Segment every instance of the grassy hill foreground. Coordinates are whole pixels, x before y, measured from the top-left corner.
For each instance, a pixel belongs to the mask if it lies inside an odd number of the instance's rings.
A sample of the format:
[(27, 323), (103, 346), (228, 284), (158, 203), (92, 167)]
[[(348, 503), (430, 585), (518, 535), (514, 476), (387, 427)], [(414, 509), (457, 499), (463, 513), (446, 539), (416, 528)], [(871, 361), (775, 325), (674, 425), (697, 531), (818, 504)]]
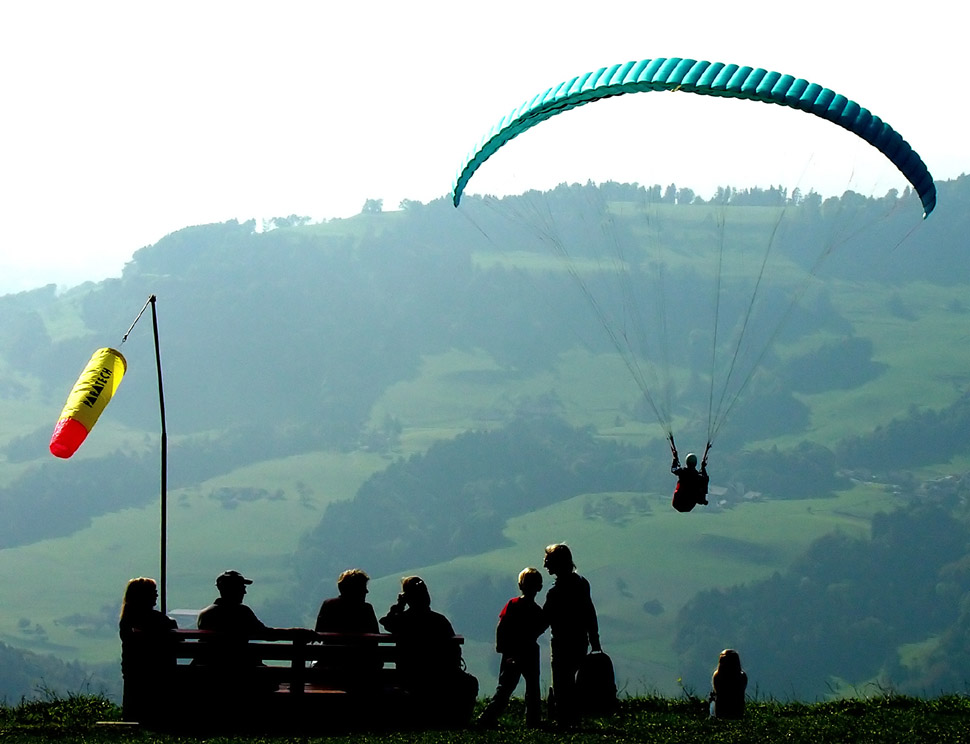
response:
[[(970, 698), (958, 694), (929, 699), (882, 694), (878, 696), (812, 704), (766, 700), (750, 701), (743, 721), (726, 721), (708, 718), (706, 702), (688, 695), (680, 698), (646, 697), (623, 699), (616, 715), (586, 719), (581, 726), (564, 732), (550, 727), (525, 728), (521, 708), (514, 704), (495, 730), (460, 730), (402, 731), (390, 729), (359, 732), (325, 732), (302, 732), (278, 736), (240, 733), (204, 737), (207, 742), (251, 741), (280, 742), (414, 742), (418, 744), (444, 741), (483, 742), (568, 742), (584, 743), (626, 741), (688, 744), (692, 742), (851, 742), (862, 744), (873, 742), (970, 742)], [(0, 707), (0, 740), (28, 742), (70, 741), (101, 742), (157, 742), (164, 744), (193, 740), (192, 736), (159, 734), (112, 723), (120, 720), (120, 708), (101, 696), (69, 696)]]

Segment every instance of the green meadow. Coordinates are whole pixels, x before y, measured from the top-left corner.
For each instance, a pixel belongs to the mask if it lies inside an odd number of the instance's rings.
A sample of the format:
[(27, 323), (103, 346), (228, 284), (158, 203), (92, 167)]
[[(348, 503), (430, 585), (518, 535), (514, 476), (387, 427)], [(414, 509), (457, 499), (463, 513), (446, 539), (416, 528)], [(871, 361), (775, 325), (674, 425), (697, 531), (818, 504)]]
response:
[[(254, 578), (249, 601), (258, 610), (293, 594), (292, 556), (301, 536), (318, 522), (329, 503), (353, 498), (362, 483), (396, 459), (409, 457), (468, 430), (499, 427), (520, 411), (560, 416), (574, 426), (591, 426), (599, 435), (645, 448), (662, 463), (668, 455), (661, 428), (637, 413), (642, 393), (619, 355), (592, 348), (580, 340), (539, 371), (515, 369), (481, 348), (439, 350), (423, 355), (414, 373), (387, 386), (369, 409), (369, 431), (394, 431), (389, 448), (361, 445), (260, 461), (168, 493), (167, 610), (198, 610), (215, 598), (214, 576), (233, 567)], [(614, 657), (621, 686), (628, 694), (673, 696), (705, 680), (681, 680), (672, 643), (681, 608), (700, 591), (754, 582), (782, 571), (817, 538), (836, 529), (854, 536), (867, 536), (871, 515), (894, 508), (896, 499), (884, 485), (857, 483), (833, 497), (787, 501), (752, 498), (728, 509), (713, 505), (684, 516), (669, 509), (669, 492), (583, 494), (508, 521), (503, 545), (485, 553), (373, 577), (370, 598), (379, 614), (395, 600), (401, 575), (417, 572), (427, 579), (437, 606), (448, 614), (458, 592), (484, 583), (511, 597), (519, 569), (540, 563), (544, 545), (564, 540), (573, 547), (579, 569), (592, 583), (606, 649)], [(964, 354), (967, 342), (966, 285), (806, 279), (786, 260), (771, 269), (781, 284), (824, 294), (858, 337), (872, 342), (872, 361), (885, 366), (881, 373), (856, 387), (795, 394), (810, 412), (808, 429), (745, 444), (749, 448), (790, 448), (807, 439), (833, 448), (846, 437), (866, 434), (916, 408), (946, 408), (962, 394), (970, 377)], [(92, 663), (118, 661), (117, 616), (124, 584), (131, 576), (159, 576), (159, 503), (104, 514), (71, 535), (3, 549), (0, 565), (0, 642)], [(20, 385), (19, 394), (0, 397), (0, 446), (54, 422), (64, 398), (46, 391), (11, 359), (1, 358), (0, 375)], [(531, 274), (570, 270), (589, 277), (605, 270), (601, 263), (576, 257), (568, 268), (559, 257), (515, 247), (474, 253), (475, 266)], [(657, 214), (699, 247), (694, 255), (668, 250), (662, 260), (671, 268), (710, 263), (709, 235), (725, 212), (714, 207), (693, 214), (660, 205)], [(78, 459), (99, 457), (118, 450), (156, 455), (158, 431), (128, 429), (107, 416)], [(310, 234), (351, 241), (394, 229), (406, 219), (397, 214), (302, 227)], [(498, 662), (490, 638), (469, 636), (464, 656), (487, 694), (494, 685)], [(44, 307), (46, 329), (52, 339), (72, 339), (85, 330), (70, 296)], [(800, 358), (838, 338), (829, 330), (777, 343), (772, 350), (782, 361)], [(753, 207), (729, 211), (733, 221), (762, 231), (779, 220), (778, 209)], [(0, 485), (7, 485), (35, 462), (3, 462)], [(925, 469), (927, 476), (969, 469), (966, 457)], [(718, 470), (719, 448), (711, 454), (712, 484), (725, 486), (732, 475)], [(312, 625), (309, 617), (274, 618), (278, 623)], [(147, 494), (157, 493), (158, 483), (131, 484)], [(673, 368), (672, 378), (686, 381), (691, 370)], [(727, 267), (725, 277), (746, 275), (746, 269)], [(149, 371), (141, 370), (142, 379), (125, 385), (151, 384)], [(697, 414), (676, 411), (678, 425)]]
[[(699, 591), (764, 579), (788, 564), (815, 539), (836, 529), (854, 536), (868, 536), (870, 515), (892, 507), (892, 501), (881, 488), (861, 485), (832, 499), (747, 503), (736, 508), (683, 515), (670, 510), (668, 494), (647, 494), (648, 511), (632, 507), (616, 522), (584, 516), (584, 506), (605, 499), (623, 507), (639, 496), (627, 493), (583, 495), (509, 521), (504, 534), (510, 544), (481, 555), (461, 557), (445, 563), (412, 568), (433, 588), (472, 585), (485, 579), (515, 595), (515, 576), (522, 567), (541, 565), (543, 547), (550, 542), (566, 541), (572, 547), (580, 572), (590, 580), (599, 615), (604, 648), (614, 659), (619, 684), (631, 695), (654, 693), (675, 695), (682, 684), (677, 671), (677, 659), (671, 647), (679, 609)], [(488, 692), (493, 688), (498, 659), (490, 642), (466, 642), (465, 658)], [(392, 601), (397, 588), (397, 577), (386, 577), (373, 583), (371, 598), (383, 596)], [(644, 610), (651, 605), (662, 609), (657, 614)], [(732, 645), (726, 637), (722, 645)]]
[[(836, 283), (832, 292), (833, 300), (841, 312), (852, 321), (856, 334), (873, 341), (873, 360), (887, 365), (878, 377), (855, 388), (799, 396), (811, 409), (812, 428), (796, 439), (811, 439), (830, 446), (845, 436), (867, 432), (905, 414), (910, 407), (937, 409), (951, 404), (965, 389), (970, 377), (970, 368), (966, 363), (966, 346), (970, 336), (966, 315), (957, 309), (967, 295), (967, 287), (962, 285), (947, 287), (917, 283), (890, 288), (874, 283), (864, 285)], [(912, 315), (904, 319), (892, 314), (889, 309), (895, 296)], [(795, 437), (780, 437), (779, 447), (794, 442)]]
[[(288, 561), (302, 532), (318, 520), (328, 501), (351, 498), (362, 481), (385, 463), (379, 456), (362, 453), (343, 455), (317, 453), (258, 463), (191, 488), (174, 490), (168, 494), (168, 609), (200, 609), (217, 597), (213, 577), (230, 567), (239, 567), (260, 580), (252, 595), (256, 605), (271, 601), (290, 578)], [(159, 505), (125, 510), (96, 518), (90, 527), (69, 536), (6, 549), (0, 565), (0, 605), (0, 640), (12, 645), (95, 663), (120, 658), (116, 619), (125, 582), (133, 576), (159, 576)], [(215, 489), (236, 487), (263, 488), (282, 497), (227, 507), (205, 495)], [(42, 635), (33, 631), (38, 623), (47, 631)]]
[[(881, 487), (861, 485), (832, 499), (748, 502), (737, 508), (679, 515), (668, 508), (668, 494), (646, 494), (650, 509), (617, 523), (583, 517), (584, 504), (609, 497), (622, 505), (634, 494), (589, 494), (510, 521), (505, 531), (509, 544), (483, 555), (467, 556), (436, 566), (413, 566), (435, 587), (465, 586), (484, 576), (514, 593), (514, 575), (522, 567), (539, 563), (543, 545), (564, 539), (574, 547), (580, 568), (593, 581), (606, 641), (630, 692), (677, 692), (678, 676), (670, 641), (679, 608), (698, 591), (759, 580), (783, 568), (814, 539), (834, 529), (864, 535), (870, 514), (893, 507), (892, 499)], [(320, 452), (256, 463), (200, 484), (168, 493), (168, 609), (198, 609), (212, 601), (214, 575), (231, 566), (257, 577), (250, 600), (258, 607), (287, 592), (291, 578), (288, 560), (301, 534), (318, 521), (327, 502), (352, 498), (362, 481), (391, 461), (387, 455), (359, 451), (346, 453)], [(373, 407), (371, 422), (376, 428), (389, 418), (404, 424), (392, 457), (408, 456), (465, 430), (498, 425), (514, 411), (554, 394), (554, 411), (576, 425), (593, 425), (601, 434), (641, 445), (664, 447), (659, 429), (629, 416), (639, 392), (617, 356), (576, 349), (562, 356), (557, 369), (529, 376), (510, 373), (485, 354), (453, 351), (425, 358), (417, 376), (389, 387)], [(158, 575), (159, 512), (157, 504), (100, 516), (87, 528), (67, 537), (6, 549), (0, 567), (0, 640), (16, 646), (92, 662), (116, 660), (119, 652), (115, 624), (123, 583), (134, 575)], [(963, 288), (887, 287), (832, 286), (833, 301), (854, 323), (856, 333), (874, 341), (874, 359), (889, 365), (883, 375), (857, 388), (800, 396), (811, 409), (812, 429), (804, 435), (757, 443), (784, 447), (806, 437), (831, 446), (843, 437), (868, 431), (904, 413), (912, 402), (942, 406), (952, 401), (967, 374), (960, 362), (960, 347), (967, 337), (963, 317), (949, 309)], [(470, 641), (465, 655), (486, 689), (493, 684), (495, 661), (490, 643)], [(213, 490), (240, 487), (263, 488), (274, 497), (230, 506), (208, 497)], [(373, 578), (371, 599), (379, 611), (395, 599), (399, 575)], [(27, 400), (4, 408), (25, 421), (51, 413), (42, 401)], [(98, 450), (136, 437), (104, 422)], [(916, 317), (906, 321), (882, 311), (895, 292)], [(642, 606), (655, 599), (664, 611), (652, 616)], [(717, 450), (712, 455), (713, 483), (718, 484)], [(290, 618), (293, 624), (310, 624), (313, 618)]]

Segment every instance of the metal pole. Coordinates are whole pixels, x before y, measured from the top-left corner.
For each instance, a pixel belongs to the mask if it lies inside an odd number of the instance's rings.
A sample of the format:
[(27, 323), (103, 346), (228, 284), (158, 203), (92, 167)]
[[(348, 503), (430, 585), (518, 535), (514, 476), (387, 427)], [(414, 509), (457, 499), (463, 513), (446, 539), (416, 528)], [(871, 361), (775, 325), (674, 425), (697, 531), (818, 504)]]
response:
[(167, 613), (167, 457), (167, 435), (162, 370), (160, 356), (160, 350), (156, 308), (156, 298), (154, 294), (149, 299), (152, 309), (152, 319), (159, 398), (159, 405), (161, 425), (160, 448), (160, 555), (159, 600), (161, 613)]
[(156, 296), (152, 293), (122, 339), (122, 345), (126, 342), (129, 335), (150, 304), (152, 311), (153, 332), (159, 396), (159, 402), (161, 425), (161, 437), (160, 441), (161, 457), (161, 466), (160, 487), (161, 491), (160, 548), (159, 602), (162, 613), (167, 613), (167, 603), (166, 599), (167, 591), (167, 435), (159, 339), (156, 308)]

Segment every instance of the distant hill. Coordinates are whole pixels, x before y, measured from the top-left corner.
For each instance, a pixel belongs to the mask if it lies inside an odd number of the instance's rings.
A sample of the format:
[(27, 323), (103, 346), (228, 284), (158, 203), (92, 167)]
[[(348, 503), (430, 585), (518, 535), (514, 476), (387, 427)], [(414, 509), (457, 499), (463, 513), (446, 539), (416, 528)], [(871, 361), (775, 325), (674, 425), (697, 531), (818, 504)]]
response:
[[(666, 675), (643, 684), (670, 685), (682, 669), (700, 674), (687, 649), (677, 658), (673, 619), (697, 594), (756, 584), (812, 546), (818, 532), (850, 524), (867, 531), (873, 512), (895, 510), (938, 474), (970, 470), (965, 395), (969, 381), (964, 350), (970, 263), (962, 257), (970, 205), (970, 177), (939, 184), (939, 209), (923, 224), (913, 220), (912, 195), (789, 198), (777, 191), (723, 191), (719, 200), (682, 202), (633, 184), (573, 185), (502, 200), (468, 197), (458, 211), (445, 200), (319, 224), (288, 218), (261, 232), (252, 221), (188, 227), (138, 251), (120, 277), (59, 292), (52, 286), (0, 298), (0, 506), (0, 545), (7, 558), (0, 590), (0, 641), (87, 662), (113, 663), (118, 646), (110, 616), (130, 575), (157, 574), (158, 404), (151, 330), (145, 318), (122, 346), (121, 337), (150, 293), (156, 295), (167, 410), (173, 607), (199, 607), (211, 600), (213, 576), (228, 566), (259, 573), (253, 599), (266, 618), (288, 625), (308, 621), (343, 564), (359, 564), (373, 573), (375, 591), (393, 596), (401, 572), (423, 570), (438, 578), (440, 604), (474, 626), (470, 657), (487, 659), (493, 604), (507, 593), (499, 577), (537, 560), (508, 530), (534, 513), (551, 520), (546, 531), (525, 529), (536, 548), (563, 538), (628, 552), (621, 561), (661, 588), (647, 596), (634, 592), (639, 580), (586, 554), (602, 579), (604, 625), (629, 644), (629, 674)], [(96, 430), (72, 461), (56, 461), (46, 451), (53, 423), (74, 378), (95, 347), (120, 346), (130, 362), (126, 380)], [(708, 409), (721, 407), (711, 467), (724, 504), (653, 533), (670, 492), (669, 455), (656, 411), (668, 414), (682, 448), (704, 446)], [(735, 567), (730, 575), (690, 570), (676, 589), (654, 567), (684, 528), (683, 540)], [(868, 488), (873, 482), (904, 484), (881, 505)], [(478, 556), (489, 570), (459, 579), (453, 570)], [(765, 523), (724, 518), (761, 509)], [(635, 666), (652, 653), (671, 668)], [(712, 385), (712, 375), (735, 378), (722, 389)], [(797, 498), (808, 504), (800, 517), (789, 503)], [(935, 630), (953, 635), (950, 619)]]
[(49, 655), (42, 655), (14, 648), (0, 642), (0, 700), (9, 705), (16, 704), (24, 698), (30, 699), (43, 698), (48, 692), (62, 695), (73, 694), (100, 694), (116, 696), (121, 692), (115, 680), (117, 670), (103, 667), (95, 668), (79, 663), (68, 663)]
[[(254, 222), (188, 227), (138, 251), (119, 278), (56, 295), (52, 287), (0, 298), (4, 319), (0, 350), (9, 370), (0, 382), (6, 400), (40, 399), (55, 407), (84, 359), (99, 345), (115, 345), (149, 290), (160, 297), (161, 329), (173, 447), (172, 476), (176, 484), (193, 482), (256, 459), (324, 449), (352, 449), (371, 436), (373, 406), (386, 389), (416, 375), (422, 358), (451, 350), (484, 351), (507, 377), (553, 370), (561, 355), (578, 344), (593, 354), (616, 353), (598, 317), (614, 312), (607, 285), (592, 308), (580, 290), (601, 291), (592, 278), (581, 288), (562, 266), (522, 264), (521, 256), (549, 249), (529, 242), (491, 209), (470, 198), (471, 221), (460, 220), (445, 202), (413, 205), (404, 213), (364, 214), (355, 219), (256, 232)], [(812, 305), (786, 307), (787, 299), (770, 286), (762, 290), (765, 317), (787, 314), (781, 329), (788, 345), (817, 336), (820, 341), (782, 363), (771, 348), (758, 365), (772, 373), (752, 379), (753, 390), (730, 417), (722, 438), (732, 446), (808, 427), (808, 410), (792, 393), (858, 386), (880, 372), (869, 340), (853, 337), (851, 324), (823, 293)], [(832, 247), (820, 271), (852, 281), (877, 267), (883, 281), (958, 282), (963, 261), (951, 261), (943, 238), (960, 230), (946, 219), (945, 205), (958, 198), (965, 179), (940, 187), (942, 216), (898, 248), (875, 242)], [(64, 491), (51, 464), (42, 464), (51, 423), (45, 419), (34, 426), (9, 426), (0, 446), (9, 463), (37, 462), (0, 496), (16, 511), (17, 493), (29, 492), (61, 513), (44, 515), (37, 528), (11, 527), (2, 545), (65, 533), (85, 523), (55, 495)], [(892, 220), (878, 219), (884, 206), (845, 198), (846, 205), (790, 207), (793, 239), (775, 250), (797, 257), (813, 234), (824, 247), (837, 222), (874, 221), (889, 235), (903, 210), (894, 207)], [(157, 414), (150, 385), (114, 401), (110, 417), (133, 430), (155, 431)], [(88, 515), (144, 502), (108, 480), (97, 498), (79, 499)], [(549, 201), (567, 233), (577, 200), (588, 204), (589, 187), (554, 190)], [(141, 450), (111, 453), (95, 470), (128, 474), (151, 466)], [(673, 290), (666, 317), (695, 334), (703, 330), (705, 319)], [(674, 231), (665, 250), (670, 255), (697, 253), (690, 234)], [(671, 367), (695, 363), (681, 353), (696, 354), (691, 345), (670, 344)], [(614, 187), (616, 203), (637, 204), (638, 189)], [(649, 424), (652, 413), (631, 394), (631, 414)], [(696, 401), (707, 395), (700, 379), (682, 392)], [(736, 210), (767, 208), (743, 206), (756, 197), (744, 193)], [(720, 311), (729, 318), (745, 315), (741, 306)], [(675, 206), (680, 212), (711, 207)]]

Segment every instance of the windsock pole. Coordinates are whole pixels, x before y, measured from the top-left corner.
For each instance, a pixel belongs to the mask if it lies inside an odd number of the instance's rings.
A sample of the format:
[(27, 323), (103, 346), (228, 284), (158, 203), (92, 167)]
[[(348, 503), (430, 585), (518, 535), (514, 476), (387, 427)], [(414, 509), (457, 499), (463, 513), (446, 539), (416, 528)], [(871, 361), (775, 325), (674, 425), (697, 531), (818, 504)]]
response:
[(127, 340), (128, 336), (146, 309), (151, 306), (158, 389), (161, 426), (160, 447), (160, 491), (160, 569), (158, 585), (159, 589), (159, 609), (163, 614), (167, 612), (167, 449), (167, 435), (162, 372), (156, 306), (156, 296), (152, 294), (123, 337), (122, 344)]

